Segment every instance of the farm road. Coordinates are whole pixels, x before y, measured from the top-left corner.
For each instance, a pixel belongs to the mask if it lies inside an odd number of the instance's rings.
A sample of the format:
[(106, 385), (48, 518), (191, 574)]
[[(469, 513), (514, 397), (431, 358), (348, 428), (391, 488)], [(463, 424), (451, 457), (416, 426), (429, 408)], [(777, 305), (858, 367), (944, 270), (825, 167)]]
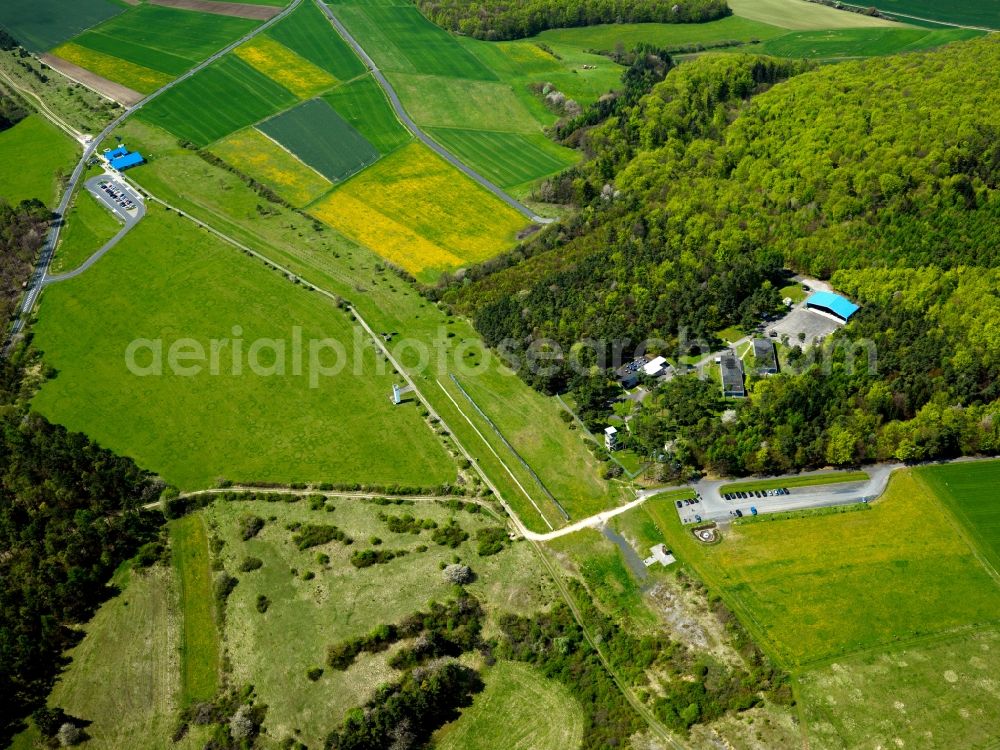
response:
[(127, 109), (106, 126), (100, 133), (84, 146), (84, 151), (66, 184), (63, 194), (54, 212), (55, 218), (28, 282), (27, 290), (18, 309), (4, 349), (5, 355), (22, 330), (44, 285), (69, 204), (89, 161), (100, 145), (121, 123), (152, 100), (194, 75), (238, 46), (253, 38), (292, 12), (303, 0), (292, 0), (289, 6), (269, 20), (212, 55), (197, 65)]
[(494, 183), (465, 164), (423, 131), (407, 113), (394, 89), (374, 61), (334, 14), (330, 7), (320, 0), (314, 0), (319, 8), (323, 11), (337, 31), (354, 50), (369, 69), (387, 96), (393, 108), (400, 120), (414, 136), (456, 168), (533, 222), (540, 224), (549, 224), (556, 220), (539, 216), (515, 199)]

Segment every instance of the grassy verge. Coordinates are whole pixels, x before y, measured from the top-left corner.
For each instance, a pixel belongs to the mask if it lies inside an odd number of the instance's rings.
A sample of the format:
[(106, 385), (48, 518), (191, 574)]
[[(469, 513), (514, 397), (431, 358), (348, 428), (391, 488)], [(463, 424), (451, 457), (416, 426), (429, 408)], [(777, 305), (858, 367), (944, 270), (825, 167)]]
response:
[(219, 683), (219, 639), (213, 604), (213, 590), (206, 527), (200, 514), (192, 514), (171, 524), (170, 528), (173, 551), (173, 565), (179, 580), (183, 619), (181, 649), (181, 701), (183, 705), (210, 700), (216, 693)]
[(784, 478), (766, 479), (732, 483), (723, 485), (718, 489), (721, 494), (739, 491), (752, 491), (782, 488), (790, 488), (866, 481), (871, 478), (865, 471), (852, 471), (850, 472), (834, 472), (812, 475), (808, 475)]

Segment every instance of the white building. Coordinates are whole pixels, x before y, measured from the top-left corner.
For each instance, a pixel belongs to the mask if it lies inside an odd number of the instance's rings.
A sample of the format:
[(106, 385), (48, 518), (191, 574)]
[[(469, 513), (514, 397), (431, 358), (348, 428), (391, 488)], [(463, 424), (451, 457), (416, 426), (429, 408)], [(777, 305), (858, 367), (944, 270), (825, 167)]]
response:
[(613, 451), (617, 449), (618, 445), (618, 441), (617, 437), (618, 431), (614, 426), (609, 426), (604, 430), (605, 440), (605, 446), (608, 451)]
[(668, 566), (672, 564), (676, 561), (671, 552), (666, 549), (664, 544), (658, 544), (650, 549), (651, 556), (644, 560), (644, 566), (650, 567), (658, 562), (664, 566)]
[(665, 373), (669, 366), (667, 361), (663, 356), (658, 356), (646, 363), (642, 368), (643, 372), (648, 376), (653, 377), (657, 377)]

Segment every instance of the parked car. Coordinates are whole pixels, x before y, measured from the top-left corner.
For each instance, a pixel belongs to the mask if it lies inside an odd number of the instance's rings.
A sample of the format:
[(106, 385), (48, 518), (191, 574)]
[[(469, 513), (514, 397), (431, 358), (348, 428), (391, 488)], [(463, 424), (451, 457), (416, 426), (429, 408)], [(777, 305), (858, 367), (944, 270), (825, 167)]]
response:
[(743, 516), (743, 512), (739, 509), (736, 510), (736, 515), (738, 518), (742, 518)]
[(678, 500), (676, 503), (677, 508), (682, 508), (683, 506), (683, 505), (682, 501)]

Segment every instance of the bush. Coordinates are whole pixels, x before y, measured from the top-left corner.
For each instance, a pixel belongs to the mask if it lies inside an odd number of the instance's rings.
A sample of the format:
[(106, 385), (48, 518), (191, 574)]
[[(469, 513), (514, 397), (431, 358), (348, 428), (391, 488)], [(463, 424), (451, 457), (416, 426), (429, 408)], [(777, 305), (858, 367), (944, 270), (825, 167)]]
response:
[(431, 537), (434, 542), (440, 545), (449, 547), (453, 549), (457, 547), (469, 538), (469, 534), (462, 529), (453, 518), (446, 526), (435, 529)]
[(477, 552), (479, 556), (488, 556), (496, 554), (502, 551), (508, 543), (509, 539), (506, 529), (502, 527), (488, 527), (479, 529), (476, 534), (476, 539), (478, 543)]
[(309, 680), (314, 682), (320, 679), (324, 672), (323, 668), (315, 666), (307, 670), (306, 675)]
[(144, 544), (140, 547), (135, 558), (135, 563), (138, 567), (145, 568), (151, 567), (162, 559), (166, 550), (165, 546), (160, 541), (155, 541)]
[(224, 572), (217, 578), (215, 583), (214, 592), (216, 603), (222, 607), (238, 583), (238, 579)]
[(446, 581), (459, 585), (464, 585), (473, 581), (473, 573), (469, 566), (458, 564), (452, 564), (445, 567), (443, 571), (443, 576)]
[(249, 572), (257, 570), (263, 566), (263, 562), (260, 558), (254, 557), (247, 557), (240, 563), (239, 570), (243, 572)]
[(267, 611), (271, 603), (269, 599), (266, 595), (262, 594), (258, 594), (256, 601), (256, 607), (257, 611), (263, 614)]
[(353, 553), (350, 558), (351, 564), (358, 568), (364, 568), (379, 564), (384, 564), (404, 555), (408, 554), (406, 550), (367, 549), (369, 550), (359, 550)]
[(350, 543), (344, 532), (334, 525), (314, 524), (307, 524), (299, 527), (298, 531), (293, 537), (293, 541), (300, 550), (328, 543), (335, 540), (346, 544)]
[(240, 532), (241, 538), (245, 541), (255, 537), (265, 525), (265, 520), (259, 516), (253, 515), (245, 515), (240, 520)]

